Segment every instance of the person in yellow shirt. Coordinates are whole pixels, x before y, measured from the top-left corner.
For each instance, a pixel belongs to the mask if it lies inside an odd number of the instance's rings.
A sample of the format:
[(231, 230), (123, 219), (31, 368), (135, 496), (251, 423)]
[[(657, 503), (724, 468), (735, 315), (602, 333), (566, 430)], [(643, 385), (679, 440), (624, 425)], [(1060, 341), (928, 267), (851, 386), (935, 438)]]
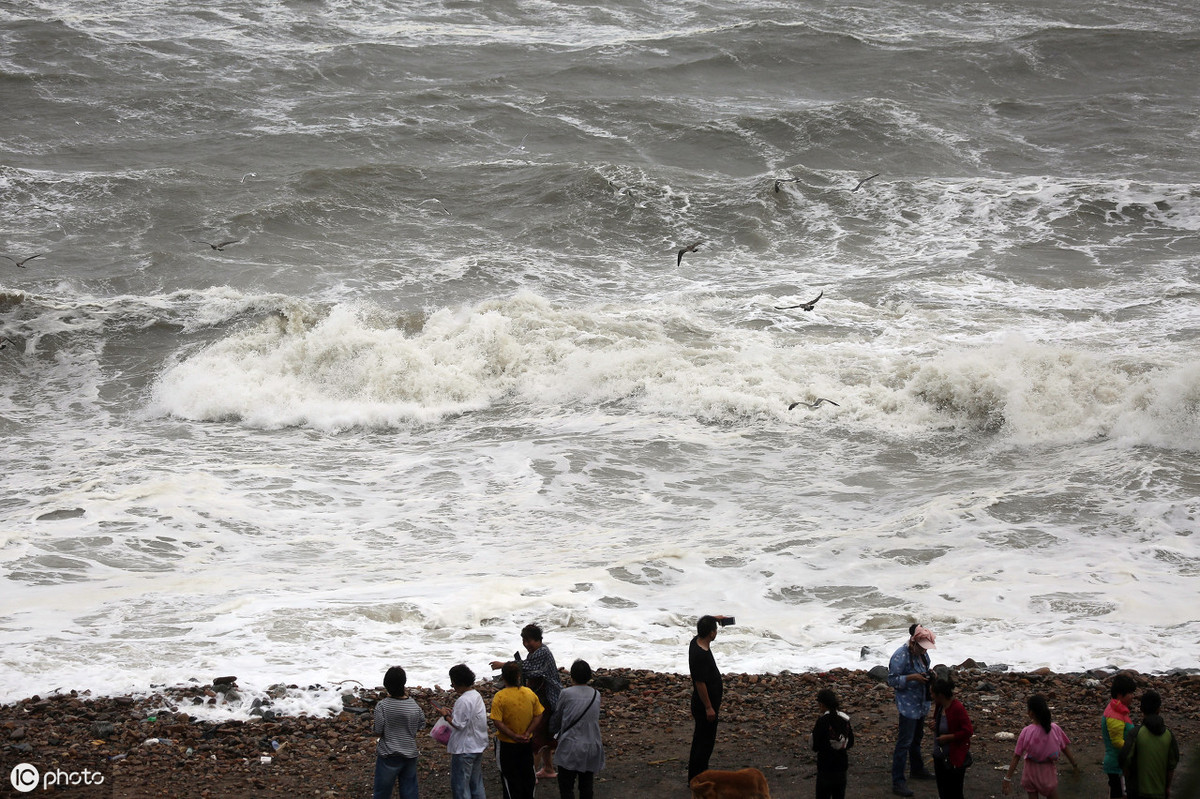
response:
[(497, 692), (492, 699), (490, 717), (496, 727), (498, 742), (498, 761), (505, 799), (533, 799), (537, 780), (534, 767), (533, 736), (544, 722), (544, 708), (537, 696), (531, 689), (521, 686), (521, 665), (515, 662), (507, 662), (502, 668), (502, 677), (506, 687)]

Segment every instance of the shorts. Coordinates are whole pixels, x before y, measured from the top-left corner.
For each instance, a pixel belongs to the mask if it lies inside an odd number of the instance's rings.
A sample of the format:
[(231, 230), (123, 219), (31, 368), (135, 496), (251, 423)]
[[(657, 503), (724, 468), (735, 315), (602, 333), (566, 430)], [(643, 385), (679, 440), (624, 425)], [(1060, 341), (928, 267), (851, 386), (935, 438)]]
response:
[(1024, 762), (1021, 780), (1021, 786), (1025, 791), (1043, 796), (1048, 796), (1056, 790), (1058, 782), (1057, 773), (1057, 762), (1053, 760), (1044, 762), (1037, 762), (1027, 759)]

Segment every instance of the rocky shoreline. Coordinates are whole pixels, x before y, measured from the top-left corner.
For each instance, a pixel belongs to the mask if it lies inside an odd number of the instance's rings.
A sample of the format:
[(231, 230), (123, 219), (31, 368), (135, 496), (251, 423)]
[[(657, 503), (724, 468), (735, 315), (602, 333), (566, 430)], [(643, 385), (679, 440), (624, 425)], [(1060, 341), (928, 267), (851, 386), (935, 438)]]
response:
[[(29, 764), (59, 783), (55, 796), (142, 798), (152, 797), (369, 797), (374, 757), (371, 710), (382, 689), (355, 687), (341, 692), (342, 711), (324, 717), (282, 714), (275, 700), (303, 688), (279, 685), (252, 701), (244, 718), (213, 719), (214, 708), (248, 705), (233, 676), (157, 690), (143, 697), (94, 697), (79, 691), (25, 699), (0, 707), (0, 750), (3, 760), (3, 796), (39, 795), (15, 792), (7, 777), (16, 764)], [(727, 674), (721, 726), (712, 764), (714, 768), (758, 767), (766, 774), (774, 797), (811, 796), (815, 768), (807, 740), (816, 715), (814, 695), (823, 686), (835, 690), (853, 721), (857, 744), (852, 751), (848, 797), (891, 797), (888, 773), (896, 719), (891, 689), (879, 679), (878, 669), (773, 675)], [(1062, 674), (1044, 669), (1021, 673), (996, 671), (968, 662), (950, 670), (977, 731), (972, 746), (975, 762), (967, 778), (967, 796), (1000, 796), (1000, 778), (1011, 757), (1014, 736), (1026, 723), (1025, 700), (1034, 691), (1047, 695), (1056, 720), (1070, 736), (1082, 771), (1074, 776), (1063, 763), (1061, 797), (1106, 797), (1099, 724), (1113, 670)], [(598, 672), (608, 767), (597, 778), (597, 797), (689, 797), (684, 778), (691, 727), (687, 706), (690, 688), (685, 675), (621, 669)], [(1134, 674), (1140, 689), (1155, 688), (1164, 698), (1164, 718), (1180, 739), (1184, 757), (1173, 797), (1199, 797), (1200, 673)], [(447, 753), (425, 734), (421, 737), (420, 794), (431, 799), (449, 796)], [(410, 689), (421, 707), (454, 701), (449, 691), (436, 687)], [(502, 796), (493, 759), (484, 758), (488, 796)], [(933, 783), (913, 782), (917, 797), (936, 797)], [(483, 681), (479, 689), (489, 704), (495, 684)], [(558, 796), (555, 785), (544, 785), (538, 796)]]

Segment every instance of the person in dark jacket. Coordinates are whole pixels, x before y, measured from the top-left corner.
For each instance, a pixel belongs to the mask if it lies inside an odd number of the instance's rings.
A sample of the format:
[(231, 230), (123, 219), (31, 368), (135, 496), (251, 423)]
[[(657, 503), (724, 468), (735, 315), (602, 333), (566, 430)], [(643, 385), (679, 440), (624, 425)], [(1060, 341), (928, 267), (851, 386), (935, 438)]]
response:
[(846, 790), (848, 765), (849, 761), (847, 752), (854, 744), (854, 736), (848, 715), (840, 711), (838, 698), (832, 690), (826, 688), (819, 691), (816, 698), (821, 713), (814, 726), (812, 734), (812, 748), (817, 754), (816, 799), (844, 799)]
[(948, 678), (939, 678), (932, 681), (931, 692), (935, 709), (932, 724), (934, 739), (933, 758), (939, 799), (964, 799), (964, 783), (969, 754), (970, 740), (973, 734), (973, 727), (963, 703), (953, 697), (954, 685)]
[(718, 625), (725, 617), (706, 615), (699, 618), (697, 625), (697, 635), (690, 640), (688, 654), (690, 678), (693, 686), (690, 707), (694, 722), (694, 732), (689, 756), (688, 781), (709, 768), (709, 763), (715, 744), (723, 687), (722, 677), (710, 648), (717, 635)]

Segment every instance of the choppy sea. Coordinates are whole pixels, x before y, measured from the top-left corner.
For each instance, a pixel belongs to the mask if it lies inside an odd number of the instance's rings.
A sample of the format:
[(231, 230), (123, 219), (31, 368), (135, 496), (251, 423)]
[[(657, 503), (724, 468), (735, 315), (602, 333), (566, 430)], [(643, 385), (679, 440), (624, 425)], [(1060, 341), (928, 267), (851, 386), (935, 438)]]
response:
[(618, 0), (599, 4), (537, 0), (215, 0), (24, 0), (0, 6), (0, 457), (0, 701), (70, 687), (112, 694), (231, 673), (245, 686), (378, 681), (387, 665), (404, 664), (414, 684), (444, 683), (451, 664), (485, 665), (518, 649), (521, 625), (538, 621), (559, 661), (685, 671), (685, 646), (702, 612), (736, 616), (715, 647), (725, 672), (875, 666), (918, 620), (938, 632), (938, 659), (1073, 670), (1112, 665), (1160, 672), (1200, 661), (1200, 177), (1200, 7), (1184, 0), (1027, 2)]

